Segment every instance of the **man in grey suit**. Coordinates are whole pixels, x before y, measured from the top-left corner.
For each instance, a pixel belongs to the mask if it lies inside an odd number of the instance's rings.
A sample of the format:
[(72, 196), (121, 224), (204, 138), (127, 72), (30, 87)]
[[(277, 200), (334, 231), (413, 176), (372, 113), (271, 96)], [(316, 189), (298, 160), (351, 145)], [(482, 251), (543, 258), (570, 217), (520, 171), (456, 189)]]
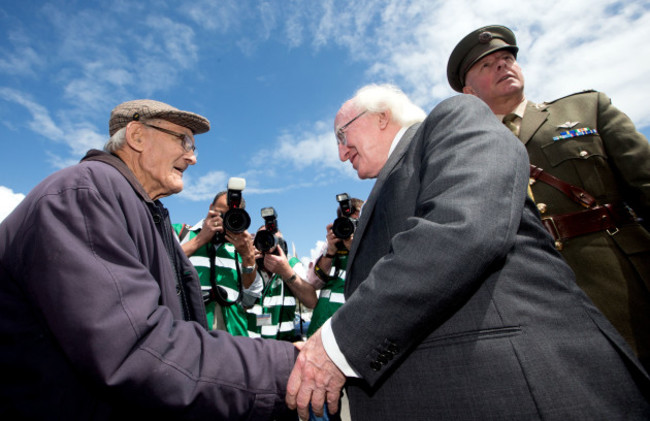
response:
[(650, 415), (648, 399), (650, 378), (622, 337), (576, 285), (574, 275), (555, 249), (527, 193), (528, 160), (524, 146), (498, 121), (484, 103), (471, 95), (460, 95), (441, 102), (421, 124), (400, 124), (405, 95), (394, 87), (373, 85), (363, 88), (339, 110), (335, 122), (341, 161), (350, 160), (360, 178), (378, 178), (362, 211), (350, 252), (346, 285), (346, 302), (303, 347), (288, 382), (286, 403), (304, 418), (309, 402), (318, 415), (324, 401), (335, 411), (340, 388), (346, 380), (352, 420), (509, 419), (647, 419)]

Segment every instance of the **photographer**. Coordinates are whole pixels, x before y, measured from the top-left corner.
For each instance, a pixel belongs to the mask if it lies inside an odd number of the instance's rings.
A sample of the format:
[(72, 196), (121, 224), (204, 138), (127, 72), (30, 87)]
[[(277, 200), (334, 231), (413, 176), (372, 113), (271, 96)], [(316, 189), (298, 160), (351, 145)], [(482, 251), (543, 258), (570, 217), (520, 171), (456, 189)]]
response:
[[(204, 293), (212, 293), (212, 298), (206, 305), (208, 325), (211, 329), (225, 330), (235, 336), (248, 336), (246, 311), (261, 294), (262, 280), (257, 274), (255, 262), (255, 254), (252, 235), (247, 230), (237, 233), (224, 229), (223, 217), (229, 210), (227, 191), (218, 192), (210, 207), (207, 217), (191, 227), (184, 224), (173, 224), (174, 230), (179, 237), (183, 250), (197, 270)], [(214, 252), (214, 263), (213, 267), (214, 281), (220, 291), (212, 291), (210, 254)], [(216, 292), (226, 296), (227, 302), (221, 304), (213, 298)], [(241, 209), (245, 209), (245, 201), (241, 198)], [(241, 295), (241, 302), (236, 302)]]
[[(286, 243), (276, 225), (269, 224), (267, 219), (267, 224), (259, 229), (256, 236), (264, 235), (268, 236), (267, 231), (272, 232), (276, 242), (269, 250), (261, 250), (257, 247), (264, 249), (257, 240), (255, 249), (258, 271), (262, 279), (263, 287), (260, 299), (248, 312), (248, 322), (249, 336), (291, 341), (302, 340), (294, 334), (294, 321), (297, 297), (307, 306), (311, 308), (316, 304), (316, 295), (312, 287), (304, 281), (305, 277), (305, 268), (297, 257), (288, 258)], [(276, 229), (268, 230), (274, 225)]]
[[(353, 233), (346, 238), (340, 238), (349, 230), (346, 225), (343, 229), (339, 229), (341, 218), (350, 218), (352, 222), (358, 219), (364, 201), (357, 198), (348, 199), (346, 194), (345, 202), (339, 201), (340, 205), (337, 209), (337, 220), (333, 223), (326, 226), (327, 233), (326, 242), (323, 246), (322, 254), (310, 263), (307, 273), (306, 282), (315, 289), (320, 291), (317, 304), (313, 312), (307, 335), (309, 338), (344, 302), (344, 289), (348, 252), (354, 236)], [(343, 215), (344, 211), (347, 215)]]

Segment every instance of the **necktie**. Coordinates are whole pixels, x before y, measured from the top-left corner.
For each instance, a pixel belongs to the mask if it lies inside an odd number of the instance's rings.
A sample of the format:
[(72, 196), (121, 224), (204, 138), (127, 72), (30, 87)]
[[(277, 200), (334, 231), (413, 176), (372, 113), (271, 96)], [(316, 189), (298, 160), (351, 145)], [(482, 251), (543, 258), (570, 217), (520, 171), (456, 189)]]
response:
[(506, 115), (503, 119), (503, 124), (516, 136), (518, 136), (519, 129), (515, 121), (517, 117), (517, 115), (513, 113), (511, 113)]

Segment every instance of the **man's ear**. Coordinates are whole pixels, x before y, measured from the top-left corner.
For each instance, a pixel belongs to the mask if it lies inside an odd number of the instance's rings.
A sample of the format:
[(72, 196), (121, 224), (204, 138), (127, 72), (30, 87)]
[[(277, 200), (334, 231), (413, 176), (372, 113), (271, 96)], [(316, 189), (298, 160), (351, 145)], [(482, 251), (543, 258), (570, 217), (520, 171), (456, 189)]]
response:
[(144, 149), (144, 130), (143, 125), (132, 121), (127, 124), (126, 129), (125, 138), (127, 143), (129, 147), (138, 152), (142, 152)]
[(381, 130), (385, 129), (387, 127), (391, 120), (392, 115), (390, 110), (386, 110), (378, 114), (379, 118), (379, 126)]
[(467, 85), (463, 87), (462, 92), (465, 94), (470, 94), (476, 96), (477, 96), (476, 93), (472, 87), (468, 85)]

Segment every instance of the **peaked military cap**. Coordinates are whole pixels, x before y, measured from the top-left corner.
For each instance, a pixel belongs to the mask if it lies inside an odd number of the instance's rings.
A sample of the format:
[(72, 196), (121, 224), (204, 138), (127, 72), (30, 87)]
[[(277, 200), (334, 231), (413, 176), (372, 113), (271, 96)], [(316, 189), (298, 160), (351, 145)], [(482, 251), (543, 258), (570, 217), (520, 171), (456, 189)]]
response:
[(499, 50), (506, 49), (510, 50), (516, 58), (518, 50), (514, 33), (508, 27), (497, 25), (492, 25), (480, 28), (465, 36), (456, 46), (450, 56), (447, 68), (447, 74), (448, 80), (452, 88), (457, 92), (461, 92), (465, 84), (465, 77), (470, 68), (478, 61), (484, 57)]

